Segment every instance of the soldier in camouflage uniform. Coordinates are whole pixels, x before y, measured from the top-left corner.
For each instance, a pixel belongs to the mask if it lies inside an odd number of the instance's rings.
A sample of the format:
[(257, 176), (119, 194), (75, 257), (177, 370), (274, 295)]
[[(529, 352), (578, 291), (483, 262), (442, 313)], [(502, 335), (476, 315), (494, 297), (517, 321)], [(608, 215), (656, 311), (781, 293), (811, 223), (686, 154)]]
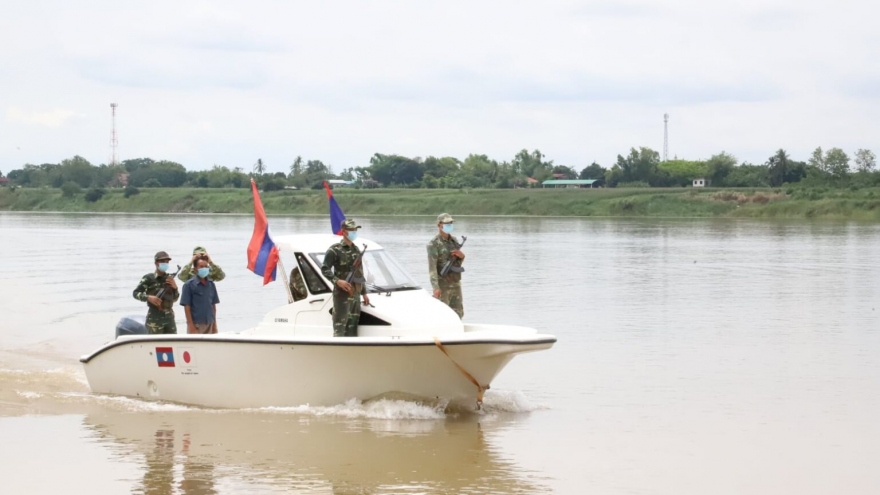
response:
[[(174, 320), (173, 303), (179, 299), (179, 292), (173, 276), (168, 276), (168, 263), (171, 259), (167, 252), (161, 251), (154, 256), (156, 271), (144, 275), (133, 292), (133, 298), (148, 304), (148, 312), (145, 324), (150, 334), (177, 334), (177, 328)], [(164, 286), (165, 291), (161, 299), (157, 295)]]
[[(357, 329), (361, 308), (361, 302), (358, 298), (358, 294), (362, 295), (364, 304), (369, 306), (370, 302), (366, 290), (362, 262), (356, 266), (352, 266), (362, 251), (354, 243), (357, 237), (359, 227), (351, 218), (342, 222), (343, 240), (328, 249), (323, 260), (322, 271), (325, 277), (333, 283), (333, 328), (335, 337), (357, 337)], [(353, 269), (354, 273), (351, 284), (345, 280)]]
[(464, 313), (461, 285), (461, 273), (449, 270), (446, 276), (441, 276), (440, 271), (451, 258), (458, 258), (459, 266), (466, 256), (460, 251), (460, 246), (458, 242), (451, 234), (454, 222), (453, 218), (447, 212), (438, 216), (438, 233), (427, 245), (430, 278), (434, 297), (439, 299), (451, 308), (462, 318)]
[(197, 261), (202, 258), (206, 259), (210, 268), (209, 277), (212, 281), (217, 282), (222, 281), (225, 277), (225, 272), (215, 263), (213, 261), (206, 251), (204, 247), (198, 246), (193, 250), (193, 256), (190, 262), (185, 265), (180, 271), (178, 277), (181, 281), (186, 282), (194, 276), (194, 267)]

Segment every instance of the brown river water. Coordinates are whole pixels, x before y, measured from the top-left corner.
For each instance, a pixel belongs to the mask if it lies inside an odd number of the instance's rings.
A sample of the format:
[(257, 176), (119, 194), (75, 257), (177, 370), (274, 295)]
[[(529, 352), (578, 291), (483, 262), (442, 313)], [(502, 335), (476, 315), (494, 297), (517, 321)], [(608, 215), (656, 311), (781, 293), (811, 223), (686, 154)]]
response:
[[(218, 286), (220, 331), (236, 332), (254, 326), (266, 311), (286, 302), (280, 282), (265, 286), (245, 268), (253, 217), (229, 215), (77, 215), (0, 213), (0, 494), (117, 493), (198, 495), (242, 493), (379, 494), (405, 493), (714, 494), (877, 494), (880, 484), (880, 225), (722, 220), (512, 218), (458, 217), (455, 234), (466, 234), (465, 321), (527, 325), (559, 337), (552, 350), (516, 357), (494, 382), (480, 413), (396, 400), (352, 401), (334, 406), (222, 410), (91, 394), (77, 358), (111, 339), (118, 318), (145, 310), (130, 294), (141, 276), (152, 268), (152, 253), (166, 249), (182, 265), (195, 245), (204, 245), (228, 275)], [(361, 235), (383, 244), (424, 287), (427, 283), (425, 245), (435, 231), (432, 217), (365, 217)], [(273, 217), (269, 222), (275, 234), (329, 232), (327, 217)], [(291, 385), (310, 377), (290, 377)]]

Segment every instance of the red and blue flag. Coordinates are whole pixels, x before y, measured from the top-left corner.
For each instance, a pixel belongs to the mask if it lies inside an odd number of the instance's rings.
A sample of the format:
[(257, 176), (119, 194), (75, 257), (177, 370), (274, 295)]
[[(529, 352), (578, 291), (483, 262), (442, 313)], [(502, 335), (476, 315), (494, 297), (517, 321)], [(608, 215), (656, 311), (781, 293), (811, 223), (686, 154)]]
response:
[(173, 351), (173, 348), (169, 347), (155, 347), (155, 354), (157, 359), (157, 363), (159, 367), (175, 367), (175, 363)]
[(333, 196), (332, 191), (327, 182), (324, 180), (323, 185), (326, 190), (328, 196), (330, 213), (331, 229), (334, 234), (338, 235), (342, 235), (342, 222), (345, 220), (345, 216), (338, 204)]
[(247, 249), (248, 263), (247, 268), (263, 278), (264, 285), (276, 279), (276, 270), (279, 258), (278, 248), (273, 241), (269, 232), (268, 221), (259, 194), (256, 183), (251, 179), (254, 202), (255, 223), (252, 238)]

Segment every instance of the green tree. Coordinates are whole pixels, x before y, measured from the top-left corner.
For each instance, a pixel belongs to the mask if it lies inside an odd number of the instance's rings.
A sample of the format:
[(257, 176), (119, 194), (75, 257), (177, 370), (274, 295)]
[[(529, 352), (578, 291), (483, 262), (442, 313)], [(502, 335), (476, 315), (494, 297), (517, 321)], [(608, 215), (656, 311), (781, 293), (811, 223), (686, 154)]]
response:
[(764, 165), (755, 165), (744, 163), (732, 169), (723, 182), (726, 187), (765, 187), (769, 186), (768, 177), (769, 176), (767, 167)]
[(675, 159), (659, 163), (656, 171), (652, 185), (660, 186), (681, 187), (692, 185), (694, 179), (708, 176), (706, 162)]
[(65, 182), (71, 181), (77, 183), (80, 187), (85, 188), (89, 187), (93, 184), (95, 177), (95, 168), (84, 158), (77, 155), (72, 158), (61, 161), (59, 172), (61, 173), (58, 182), (59, 186)]
[(266, 167), (263, 162), (262, 159), (258, 159), (256, 163), (254, 164), (253, 169), (254, 173), (258, 175), (262, 175), (266, 170)]
[(297, 156), (293, 162), (290, 167), (290, 177), (295, 177), (299, 176), (302, 172), (303, 168), (303, 160), (301, 156)]
[(586, 180), (595, 179), (604, 179), (607, 169), (606, 169), (594, 161), (588, 166), (581, 170), (578, 177), (580, 179)]
[(632, 147), (629, 154), (626, 158), (618, 154), (617, 162), (606, 174), (606, 184), (610, 187), (615, 187), (620, 183), (628, 183), (643, 182), (653, 185), (663, 185), (657, 182), (662, 182), (665, 177), (658, 174), (658, 167), (660, 163), (660, 157), (658, 152), (646, 147), (640, 147), (638, 151)]
[(768, 182), (771, 187), (780, 187), (785, 181), (785, 177), (789, 167), (790, 158), (787, 153), (783, 149), (779, 149), (774, 155), (769, 158), (767, 162)]
[(843, 150), (839, 148), (832, 148), (827, 151), (824, 159), (827, 172), (833, 177), (837, 179), (841, 179), (846, 177), (849, 171), (849, 158)]
[(561, 165), (556, 165), (551, 169), (551, 173), (554, 177), (558, 174), (562, 175), (564, 179), (568, 180), (572, 180), (577, 179), (578, 173), (572, 168), (567, 166)]
[(823, 155), (823, 151), (821, 147), (817, 147), (812, 153), (810, 158), (808, 161), (809, 165), (823, 172), (827, 172), (825, 163), (825, 159)]
[(61, 188), (62, 192), (62, 196), (66, 198), (72, 198), (81, 192), (81, 187), (77, 183), (72, 181), (69, 181), (63, 184)]
[[(187, 171), (181, 164), (165, 160), (154, 162), (147, 166), (141, 167), (130, 173), (129, 182), (133, 187), (179, 187), (185, 184), (187, 180)], [(155, 186), (151, 186), (146, 183), (151, 180), (159, 183)]]
[(437, 179), (441, 179), (457, 172), (462, 164), (458, 159), (451, 157), (446, 157), (440, 158), (429, 156), (424, 161), (425, 176), (430, 176)]
[(724, 151), (711, 156), (705, 163), (706, 169), (706, 175), (709, 180), (711, 185), (719, 187), (727, 185), (726, 180), (737, 164), (737, 160), (735, 156)]
[(511, 163), (514, 173), (523, 175), (527, 177), (532, 177), (540, 180), (539, 176), (545, 178), (549, 176), (553, 166), (553, 161), (544, 161), (545, 156), (538, 149), (530, 153), (526, 148), (517, 153)]
[(872, 151), (865, 149), (858, 149), (855, 153), (854, 163), (855, 163), (857, 171), (865, 173), (873, 171), (876, 165), (876, 156)]

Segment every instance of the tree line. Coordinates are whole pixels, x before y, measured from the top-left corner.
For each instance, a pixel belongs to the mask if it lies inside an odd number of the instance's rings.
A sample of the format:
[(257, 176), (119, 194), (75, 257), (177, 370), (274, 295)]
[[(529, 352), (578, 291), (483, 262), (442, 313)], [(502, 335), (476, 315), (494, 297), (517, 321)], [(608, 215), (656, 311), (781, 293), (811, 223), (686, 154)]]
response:
[(871, 150), (857, 149), (851, 157), (840, 148), (816, 149), (806, 161), (795, 160), (782, 148), (761, 164), (741, 163), (731, 154), (722, 151), (705, 160), (661, 160), (658, 152), (647, 147), (633, 148), (607, 168), (595, 162), (580, 169), (555, 163), (539, 151), (521, 150), (510, 161), (499, 161), (482, 154), (470, 154), (463, 160), (453, 157), (409, 157), (393, 154), (373, 154), (367, 166), (345, 168), (338, 173), (320, 160), (306, 160), (297, 156), (284, 172), (270, 172), (261, 158), (251, 166), (230, 168), (216, 165), (208, 170), (188, 170), (182, 165), (172, 161), (141, 158), (126, 160), (117, 165), (93, 165), (83, 157), (75, 156), (57, 163), (27, 164), (8, 173), (9, 182), (14, 186), (61, 188), (65, 196), (74, 196), (86, 188), (93, 197), (106, 187), (126, 187), (126, 195), (137, 194), (138, 188), (162, 187), (245, 188), (253, 177), (263, 190), (321, 188), (324, 180), (339, 179), (352, 181), (355, 187), (463, 188), (512, 188), (533, 186), (547, 179), (595, 179), (607, 187), (682, 187), (690, 185), (695, 178), (706, 178), (712, 187), (773, 187), (805, 181), (826, 186), (845, 185), (880, 185), (880, 172), (875, 171), (876, 157)]

